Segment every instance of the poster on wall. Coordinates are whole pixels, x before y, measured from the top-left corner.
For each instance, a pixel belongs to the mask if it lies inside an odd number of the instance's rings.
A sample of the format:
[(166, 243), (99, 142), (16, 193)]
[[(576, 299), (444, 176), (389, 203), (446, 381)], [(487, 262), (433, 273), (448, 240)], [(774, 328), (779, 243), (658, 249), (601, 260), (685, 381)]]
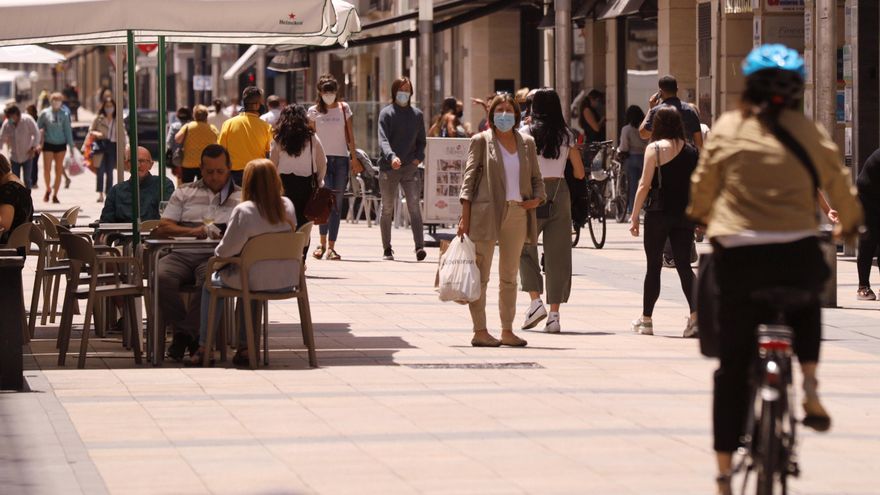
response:
[(461, 212), (461, 207), (459, 198), (469, 146), (469, 138), (428, 138), (426, 148), (424, 187), (425, 222), (454, 224), (458, 222)]
[(805, 8), (805, 0), (765, 0), (764, 7), (764, 13), (781, 13), (804, 12)]

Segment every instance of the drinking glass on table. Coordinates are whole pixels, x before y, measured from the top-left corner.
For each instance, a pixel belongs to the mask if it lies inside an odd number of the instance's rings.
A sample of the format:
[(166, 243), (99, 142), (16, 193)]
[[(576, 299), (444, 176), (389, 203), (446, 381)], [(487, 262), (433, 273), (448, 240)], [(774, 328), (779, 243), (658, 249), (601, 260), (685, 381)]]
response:
[(214, 225), (216, 217), (217, 211), (217, 207), (212, 204), (205, 212), (202, 219), (204, 224), (206, 233), (207, 233), (209, 238), (220, 238), (220, 232), (218, 228)]

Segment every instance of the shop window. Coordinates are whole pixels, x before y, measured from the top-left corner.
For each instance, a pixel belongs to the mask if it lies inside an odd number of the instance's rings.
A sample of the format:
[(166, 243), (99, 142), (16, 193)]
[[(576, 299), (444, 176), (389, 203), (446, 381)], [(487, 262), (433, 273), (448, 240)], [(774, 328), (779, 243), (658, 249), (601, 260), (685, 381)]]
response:
[(646, 110), (648, 99), (657, 91), (658, 69), (658, 30), (656, 20), (646, 20), (630, 16), (626, 20), (626, 106), (637, 105)]

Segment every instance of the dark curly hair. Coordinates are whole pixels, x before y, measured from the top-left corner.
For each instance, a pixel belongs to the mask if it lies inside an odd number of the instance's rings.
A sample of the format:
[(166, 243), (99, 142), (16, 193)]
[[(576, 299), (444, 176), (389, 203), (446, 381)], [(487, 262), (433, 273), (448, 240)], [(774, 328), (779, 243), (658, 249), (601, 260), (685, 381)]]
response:
[(274, 131), (274, 135), (275, 141), (279, 143), (284, 151), (293, 156), (298, 157), (305, 147), (306, 143), (310, 141), (314, 133), (309, 123), (305, 107), (298, 104), (288, 106), (281, 112)]
[(572, 136), (571, 131), (565, 121), (559, 96), (553, 88), (541, 88), (533, 95), (531, 107), (531, 133), (535, 140), (538, 154), (548, 159), (559, 159), (561, 147), (572, 145)]

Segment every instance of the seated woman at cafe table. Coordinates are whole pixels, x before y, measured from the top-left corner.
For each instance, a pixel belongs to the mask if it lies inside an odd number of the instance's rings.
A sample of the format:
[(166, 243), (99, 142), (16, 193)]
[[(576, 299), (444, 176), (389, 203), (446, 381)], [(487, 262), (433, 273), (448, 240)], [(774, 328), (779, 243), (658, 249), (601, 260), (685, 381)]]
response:
[[(20, 178), (13, 173), (11, 163), (4, 154), (0, 154), (0, 245), (7, 243), (10, 233), (20, 225), (31, 221), (33, 210), (33, 205), (30, 193), (30, 189), (23, 184)], [(21, 251), (19, 255), (25, 255)]]
[[(240, 189), (231, 179), (231, 162), (229, 152), (221, 145), (211, 144), (203, 150), (200, 159), (201, 179), (183, 185), (174, 192), (162, 215), (160, 225), (150, 234), (157, 237), (221, 238), (234, 207), (238, 205), (241, 194)], [(205, 250), (176, 250), (161, 258), (157, 267), (159, 297), (158, 301), (164, 322), (174, 327), (174, 338), (168, 349), (168, 357), (181, 362), (187, 349), (191, 354), (196, 352), (201, 300), (201, 291), (193, 293), (187, 308), (179, 294), (180, 286), (202, 284), (205, 279), (206, 265), (214, 251), (208, 246)]]
[[(251, 239), (262, 234), (296, 231), (296, 218), (294, 206), (290, 199), (284, 197), (281, 179), (274, 164), (265, 158), (249, 161), (244, 170), (242, 188), (242, 202), (233, 210), (225, 235), (214, 251), (218, 257), (234, 257), (240, 255), (246, 243)], [(289, 291), (299, 278), (300, 263), (293, 260), (268, 260), (255, 263), (250, 269), (248, 284), (251, 291)], [(201, 365), (208, 333), (208, 319), (209, 305), (208, 284), (220, 287), (240, 288), (240, 274), (238, 266), (230, 264), (213, 273), (203, 288), (201, 299), (201, 320), (198, 350), (189, 364)], [(233, 362), (236, 366), (248, 366), (248, 346), (245, 331), (245, 324), (242, 317), (239, 323), (239, 342)], [(223, 302), (221, 298), (217, 304), (214, 321), (215, 326), (220, 320)], [(260, 302), (252, 301), (252, 306), (254, 314)]]
[[(139, 185), (140, 221), (159, 219), (160, 187), (161, 182), (160, 178), (149, 173), (153, 165), (153, 160), (148, 149), (139, 146), (137, 156), (137, 170)], [(132, 195), (133, 177), (113, 186), (106, 197), (100, 218), (101, 223), (117, 223), (132, 222)], [(164, 197), (167, 201), (174, 191), (174, 183), (166, 177), (164, 181)], [(124, 161), (126, 170), (131, 172), (130, 151), (127, 147)]]

